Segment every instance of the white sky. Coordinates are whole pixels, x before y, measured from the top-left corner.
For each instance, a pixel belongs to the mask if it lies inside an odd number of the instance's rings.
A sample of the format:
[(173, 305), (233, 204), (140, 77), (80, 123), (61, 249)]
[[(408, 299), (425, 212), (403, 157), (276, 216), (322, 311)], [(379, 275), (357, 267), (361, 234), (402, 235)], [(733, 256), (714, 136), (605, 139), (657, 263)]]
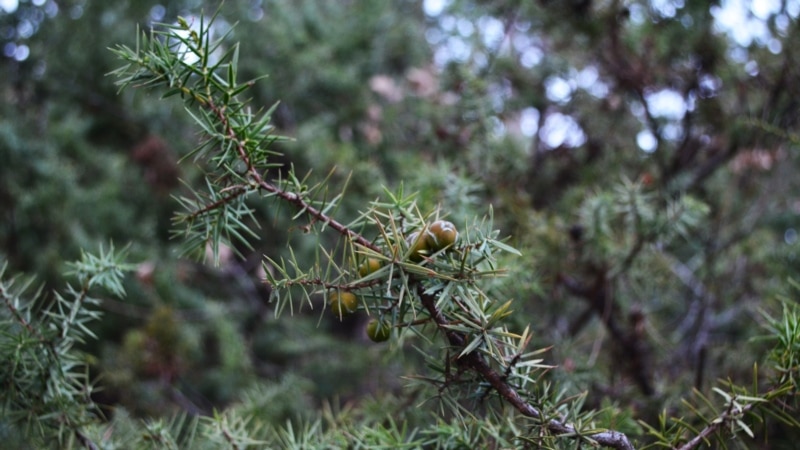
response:
[(0, 7), (4, 12), (9, 13), (13, 12), (17, 9), (18, 5), (18, 1), (16, 0), (0, 0)]

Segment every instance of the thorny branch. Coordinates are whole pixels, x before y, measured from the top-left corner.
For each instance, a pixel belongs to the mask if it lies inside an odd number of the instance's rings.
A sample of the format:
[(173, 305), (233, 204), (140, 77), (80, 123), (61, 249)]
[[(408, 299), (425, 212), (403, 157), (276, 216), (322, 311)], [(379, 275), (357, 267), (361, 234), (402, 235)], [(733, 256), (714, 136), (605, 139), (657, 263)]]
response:
[[(357, 244), (380, 253), (380, 247), (311, 204), (298, 194), (285, 190), (264, 178), (249, 156), (246, 145), (246, 141), (232, 125), (227, 115), (225, 105), (217, 105), (212, 95), (203, 97), (198, 103), (202, 108), (206, 108), (212, 113), (222, 126), (222, 136), (235, 144), (238, 156), (247, 167), (246, 171), (253, 185), (291, 204), (309, 217), (330, 227), (343, 236)], [(471, 352), (458, 359), (458, 365), (476, 372), (487, 382), (508, 402), (523, 415), (543, 421), (548, 430), (557, 435), (565, 435), (578, 436), (578, 430), (573, 426), (557, 419), (546, 419), (540, 410), (529, 403), (508, 383), (503, 375), (492, 368), (478, 352)], [(417, 281), (412, 281), (415, 285), (423, 306), (446, 336), (450, 345), (461, 349), (467, 345), (464, 335), (447, 328), (451, 323), (437, 307), (435, 296), (425, 293), (423, 286)], [(622, 450), (633, 450), (634, 448), (625, 434), (611, 430), (585, 436), (602, 445)], [(225, 204), (231, 198), (227, 197), (201, 210), (207, 212)], [(239, 196), (240, 192), (235, 192), (231, 197)]]
[[(2, 298), (5, 305), (16, 321), (21, 325), (33, 336), (38, 340), (39, 344), (43, 345), (47, 352), (56, 360), (59, 358), (59, 352), (56, 348), (57, 343), (55, 338), (49, 338), (45, 336), (38, 330), (27, 320), (23, 316), (19, 310), (13, 303), (14, 294), (10, 291), (9, 287), (0, 281), (0, 298)], [(77, 427), (72, 426), (74, 434), (80, 445), (89, 450), (97, 450), (98, 446)], [(87, 297), (89, 286), (89, 281), (84, 283), (77, 299), (78, 305), (81, 305)], [(67, 321), (62, 326), (60, 339), (65, 339), (70, 325), (72, 321)], [(47, 373), (52, 376), (61, 372), (52, 371)], [(21, 290), (25, 291), (26, 286)], [(78, 307), (72, 310), (77, 311)], [(2, 270), (0, 270), (0, 275), (2, 275)]]
[(323, 212), (309, 203), (300, 196), (294, 193), (285, 191), (276, 185), (264, 179), (257, 167), (253, 165), (247, 153), (244, 139), (241, 139), (227, 118), (224, 106), (220, 107), (210, 97), (206, 105), (215, 115), (223, 126), (225, 136), (236, 144), (238, 154), (247, 167), (247, 171), (254, 182), (260, 189), (276, 195), (280, 198), (292, 204), (300, 210), (305, 212), (309, 216), (329, 226), (341, 234), (362, 246), (379, 252), (380, 248), (362, 236)]
[[(478, 352), (471, 352), (459, 359), (458, 364), (471, 369), (478, 373), (508, 402), (523, 415), (536, 419), (542, 419), (543, 415), (539, 410), (523, 399), (517, 391), (505, 381), (504, 377), (490, 366)], [(422, 285), (417, 283), (417, 292), (421, 300), (422, 304), (433, 318), (439, 328), (444, 331), (449, 343), (455, 347), (462, 348), (467, 344), (463, 334), (446, 327), (450, 324), (448, 320), (436, 306), (436, 297), (426, 293)], [(634, 448), (625, 434), (611, 430), (590, 435), (592, 439), (602, 445), (618, 449), (633, 450)], [(552, 418), (546, 424), (548, 430), (555, 434), (568, 434), (578, 436), (577, 430), (573, 426)]]
[(708, 439), (709, 436), (718, 431), (720, 427), (726, 425), (729, 421), (734, 420), (748, 412), (754, 408), (756, 404), (755, 403), (751, 403), (734, 410), (733, 405), (726, 411), (720, 415), (701, 431), (692, 439), (677, 449), (678, 450), (690, 450), (695, 448)]
[(201, 208), (196, 210), (189, 214), (188, 218), (192, 219), (201, 216), (219, 208), (226, 204), (230, 203), (236, 199), (248, 193), (248, 190), (243, 186), (235, 186), (228, 191), (232, 192), (229, 196), (222, 197), (216, 201), (205, 205)]

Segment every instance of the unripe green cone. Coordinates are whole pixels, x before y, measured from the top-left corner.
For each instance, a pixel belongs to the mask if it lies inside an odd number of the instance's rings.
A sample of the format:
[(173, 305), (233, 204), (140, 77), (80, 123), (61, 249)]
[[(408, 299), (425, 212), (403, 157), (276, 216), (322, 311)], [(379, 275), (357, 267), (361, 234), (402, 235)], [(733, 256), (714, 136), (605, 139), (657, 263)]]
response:
[(418, 232), (415, 232), (408, 236), (407, 241), (410, 250), (409, 259), (413, 262), (419, 262), (423, 261), (424, 257), (429, 255), (430, 252), (427, 239)]
[(334, 291), (329, 296), (329, 302), (332, 313), (340, 318), (345, 315), (354, 313), (358, 307), (358, 298), (352, 292), (344, 292)]
[(443, 220), (437, 220), (430, 225), (426, 234), (427, 247), (435, 252), (453, 245), (456, 241), (458, 237), (458, 232), (454, 224), (451, 222)]
[(391, 330), (390, 326), (387, 322), (383, 322), (376, 319), (371, 319), (368, 323), (366, 329), (367, 334), (370, 339), (374, 342), (385, 342), (390, 338), (391, 334)]
[(359, 269), (359, 276), (364, 277), (379, 270), (382, 266), (382, 262), (375, 258), (368, 258), (360, 264)]

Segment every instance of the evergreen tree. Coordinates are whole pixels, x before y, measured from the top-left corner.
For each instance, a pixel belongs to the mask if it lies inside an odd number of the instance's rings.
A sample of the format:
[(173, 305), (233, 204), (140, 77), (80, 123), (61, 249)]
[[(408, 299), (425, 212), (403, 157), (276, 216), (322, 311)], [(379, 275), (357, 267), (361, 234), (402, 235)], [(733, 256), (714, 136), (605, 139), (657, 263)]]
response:
[[(447, 2), (434, 11), (435, 2), (300, 2), (171, 3), (164, 6), (26, 3), (3, 15), (5, 121), (0, 140), (0, 240), (4, 383), (2, 429), (8, 443), (29, 447), (306, 448), (374, 447), (389, 448), (562, 448), (591, 442), (614, 448), (723, 446), (792, 448), (797, 430), (798, 317), (794, 268), (795, 77), (793, 40), (799, 11), (793, 4), (749, 9), (752, 35), (723, 26), (733, 7), (675, 2)], [(42, 288), (35, 291), (27, 277), (13, 273), (38, 274)], [(131, 243), (125, 252), (114, 251), (107, 241)]]

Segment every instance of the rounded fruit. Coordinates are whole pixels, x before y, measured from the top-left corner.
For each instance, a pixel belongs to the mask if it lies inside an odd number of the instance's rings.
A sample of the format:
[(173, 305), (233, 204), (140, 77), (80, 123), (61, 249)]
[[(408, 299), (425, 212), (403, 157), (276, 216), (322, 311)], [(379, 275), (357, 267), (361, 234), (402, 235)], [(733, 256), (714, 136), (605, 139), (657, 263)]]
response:
[(334, 291), (329, 296), (329, 301), (331, 310), (337, 317), (341, 317), (346, 314), (352, 314), (358, 309), (358, 301), (357, 296), (350, 292), (344, 292)]
[(455, 226), (452, 222), (444, 220), (437, 220), (430, 225), (426, 234), (427, 246), (435, 251), (441, 250), (454, 244), (458, 237), (458, 232)]
[(374, 342), (382, 342), (386, 341), (390, 338), (391, 334), (391, 330), (390, 325), (386, 322), (375, 319), (371, 319), (368, 323), (366, 329), (367, 334), (370, 339)]
[(375, 258), (368, 258), (362, 262), (359, 267), (359, 276), (364, 277), (379, 270), (382, 266), (382, 262)]
[(415, 232), (407, 237), (407, 241), (409, 248), (409, 259), (413, 262), (420, 262), (430, 253), (427, 239), (418, 232)]

